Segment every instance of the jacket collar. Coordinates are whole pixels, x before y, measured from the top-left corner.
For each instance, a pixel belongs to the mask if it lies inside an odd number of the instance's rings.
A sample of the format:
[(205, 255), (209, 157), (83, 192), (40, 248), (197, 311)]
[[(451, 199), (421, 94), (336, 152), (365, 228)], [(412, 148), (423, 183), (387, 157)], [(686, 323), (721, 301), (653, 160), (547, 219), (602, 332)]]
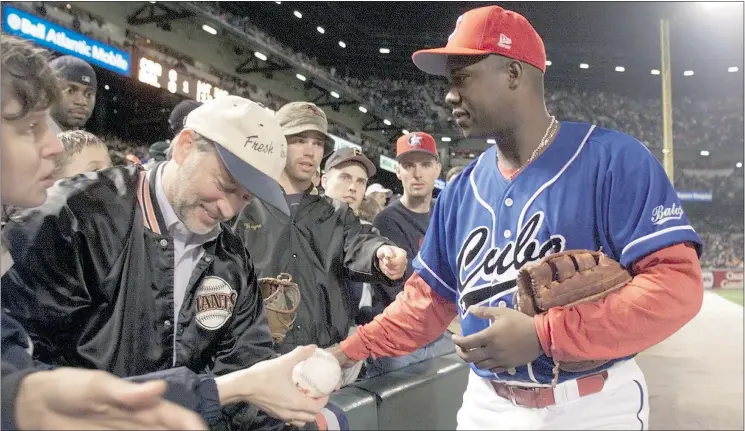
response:
[(161, 235), (168, 235), (167, 225), (164, 219), (161, 209), (157, 202), (156, 191), (156, 181), (158, 170), (163, 168), (165, 162), (160, 162), (148, 170), (141, 169), (139, 173), (140, 176), (138, 184), (137, 196), (139, 204), (142, 210), (144, 226), (155, 233)]

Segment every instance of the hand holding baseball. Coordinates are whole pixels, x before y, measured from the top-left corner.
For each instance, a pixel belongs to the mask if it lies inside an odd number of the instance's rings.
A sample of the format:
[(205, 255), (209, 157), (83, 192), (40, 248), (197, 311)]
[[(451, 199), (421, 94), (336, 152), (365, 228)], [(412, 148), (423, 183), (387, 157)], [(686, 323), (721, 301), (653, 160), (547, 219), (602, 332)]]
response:
[(133, 383), (118, 378), (106, 372), (68, 368), (60, 368), (53, 371), (39, 371), (26, 376), (21, 382), (16, 398), (16, 419), (19, 429), (113, 429), (132, 430), (136, 429), (151, 430), (207, 430), (207, 426), (196, 413), (163, 399), (166, 388), (165, 381), (152, 381), (144, 383)]
[(387, 245), (383, 245), (377, 249), (376, 253), (380, 270), (391, 280), (397, 280), (403, 277), (406, 271), (408, 263), (406, 251), (398, 247)]
[(305, 423), (315, 421), (316, 416), (328, 402), (328, 396), (313, 398), (298, 389), (293, 379), (293, 371), (296, 366), (312, 356), (316, 350), (316, 346), (310, 345), (295, 348), (292, 352), (273, 359), (260, 362), (246, 369), (215, 378), (222, 405), (243, 402), (247, 402), (264, 411), (271, 416), (302, 428)]

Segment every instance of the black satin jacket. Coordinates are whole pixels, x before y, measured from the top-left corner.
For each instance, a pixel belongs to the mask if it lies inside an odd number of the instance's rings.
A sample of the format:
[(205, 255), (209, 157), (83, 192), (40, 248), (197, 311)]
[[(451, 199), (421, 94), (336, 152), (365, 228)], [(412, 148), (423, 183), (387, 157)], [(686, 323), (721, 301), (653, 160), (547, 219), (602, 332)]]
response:
[[(174, 314), (174, 247), (155, 198), (155, 174), (160, 164), (147, 174), (140, 166), (117, 167), (60, 181), (50, 189), (44, 206), (18, 213), (4, 228), (15, 264), (2, 279), (2, 306), (27, 329), (33, 341), (35, 359), (54, 365), (106, 370), (118, 376), (127, 377), (183, 366), (198, 373), (207, 372), (218, 375), (248, 367), (258, 362), (275, 356), (253, 267), (239, 238), (225, 225), (216, 239), (204, 245), (205, 252), (192, 275), (175, 330), (172, 323)], [(243, 405), (230, 413), (234, 427), (258, 429), (282, 428), (282, 424), (251, 406)], [(205, 320), (214, 311), (228, 318)], [(221, 290), (210, 289), (216, 281), (226, 284)]]
[(315, 344), (321, 347), (327, 347), (346, 339), (356, 311), (350, 310), (350, 293), (347, 287), (347, 280), (388, 284), (401, 282), (391, 282), (377, 267), (376, 250), (383, 245), (394, 245), (390, 240), (375, 233), (372, 226), (361, 224), (347, 204), (319, 195), (312, 189), (306, 192), (297, 206), (293, 208), (289, 217), (272, 207), (264, 204), (256, 198), (252, 199), (234, 223), (234, 227), (242, 239), (254, 263), (258, 277), (273, 277), (283, 272), (291, 274), (301, 291), (301, 302), (294, 325), (288, 332), (283, 344), (275, 347), (280, 352), (286, 352), (298, 345)]

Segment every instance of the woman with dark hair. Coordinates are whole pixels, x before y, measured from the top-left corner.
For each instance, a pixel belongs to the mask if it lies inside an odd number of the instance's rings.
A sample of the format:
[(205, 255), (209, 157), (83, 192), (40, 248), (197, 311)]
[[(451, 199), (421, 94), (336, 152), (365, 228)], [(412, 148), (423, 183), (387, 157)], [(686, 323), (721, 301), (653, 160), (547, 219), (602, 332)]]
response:
[[(2, 429), (47, 429), (54, 428), (87, 429), (101, 428), (122, 429), (189, 429), (204, 428), (198, 415), (161, 398), (166, 389), (165, 381), (157, 381), (141, 384), (127, 382), (105, 372), (65, 368), (52, 369), (31, 359), (32, 346), (28, 335), (20, 324), (2, 312)], [(60, 142), (49, 127), (48, 108), (59, 96), (56, 78), (47, 65), (46, 52), (33, 47), (29, 42), (11, 36), (1, 35), (1, 65), (0, 66), (2, 91), (1, 161), (1, 197), (4, 205), (20, 208), (37, 207), (47, 199), (47, 190), (54, 182), (55, 158), (63, 152)], [(4, 238), (0, 246), (0, 263), (3, 276), (14, 264)]]

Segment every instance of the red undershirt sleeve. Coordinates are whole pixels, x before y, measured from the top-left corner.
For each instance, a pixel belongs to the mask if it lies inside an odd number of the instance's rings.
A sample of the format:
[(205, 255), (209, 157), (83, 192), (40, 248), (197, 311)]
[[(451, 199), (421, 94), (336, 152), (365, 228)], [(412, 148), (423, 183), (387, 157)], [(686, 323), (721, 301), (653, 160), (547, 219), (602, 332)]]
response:
[(633, 278), (626, 286), (600, 300), (569, 307), (555, 307), (535, 318), (536, 329), (544, 352), (558, 361), (573, 361), (593, 359), (614, 359), (639, 353), (661, 342), (676, 332), (699, 312), (703, 301), (703, 284), (702, 273), (696, 250), (690, 245), (681, 243), (662, 249), (639, 260), (632, 265)]
[(437, 293), (415, 272), (406, 282), (404, 289), (388, 307), (371, 322), (358, 328), (356, 332), (340, 343), (341, 350), (352, 360), (362, 360), (368, 357), (391, 357), (404, 356), (435, 340), (444, 333), (448, 326), (457, 315), (457, 306)]

